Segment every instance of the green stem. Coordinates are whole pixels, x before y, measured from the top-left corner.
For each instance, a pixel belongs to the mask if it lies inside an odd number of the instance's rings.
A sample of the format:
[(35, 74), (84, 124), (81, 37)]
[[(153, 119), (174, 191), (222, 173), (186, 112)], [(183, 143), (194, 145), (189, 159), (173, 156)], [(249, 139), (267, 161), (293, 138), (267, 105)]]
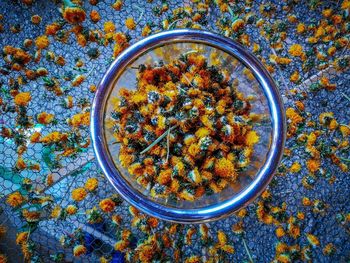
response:
[(71, 0), (62, 0), (64, 7), (64, 8), (71, 7), (77, 7), (76, 3), (75, 5)]
[(161, 135), (152, 143), (146, 148), (139, 154), (143, 154), (147, 152), (148, 151), (159, 142), (166, 136), (167, 136), (168, 132), (169, 134), (171, 130), (175, 129), (178, 125), (176, 125), (171, 127)]
[(341, 160), (346, 162), (350, 162), (350, 159), (345, 158), (341, 157), (338, 158), (341, 159)]
[(350, 97), (344, 93), (343, 92), (339, 92), (349, 101), (350, 101)]
[(177, 19), (173, 21), (168, 27), (168, 29), (174, 29), (176, 26), (177, 22), (183, 20), (181, 19)]
[(167, 150), (166, 163), (168, 163), (169, 155), (169, 150), (170, 146), (169, 143), (170, 145), (169, 139), (170, 141), (170, 129), (168, 129), (167, 134)]

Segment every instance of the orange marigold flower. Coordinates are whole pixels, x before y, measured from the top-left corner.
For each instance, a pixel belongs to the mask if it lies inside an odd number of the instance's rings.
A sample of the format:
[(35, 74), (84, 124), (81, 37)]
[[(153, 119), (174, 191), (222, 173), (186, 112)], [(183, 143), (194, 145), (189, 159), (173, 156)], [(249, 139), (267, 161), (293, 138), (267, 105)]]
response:
[(99, 11), (93, 10), (90, 12), (90, 19), (95, 23), (97, 23), (101, 18), (99, 13), (97, 12)]
[(282, 227), (278, 227), (275, 232), (277, 237), (280, 238), (284, 236), (285, 234), (285, 232), (283, 228)]
[(15, 96), (14, 101), (16, 105), (21, 106), (27, 106), (31, 99), (31, 95), (30, 92), (23, 92), (19, 93)]
[(317, 171), (320, 167), (320, 160), (314, 159), (308, 159), (306, 163), (307, 167), (311, 173), (313, 173)]
[(83, 22), (86, 18), (86, 14), (84, 10), (81, 6), (74, 4), (72, 1), (68, 0), (63, 0), (64, 7), (63, 8), (63, 17), (68, 23), (75, 24)]
[(28, 238), (28, 232), (21, 232), (17, 234), (16, 239), (16, 244), (19, 245), (20, 245), (26, 242)]
[(31, 17), (31, 21), (32, 23), (37, 25), (38, 24), (42, 21), (42, 18), (38, 15), (34, 15)]
[(87, 194), (86, 190), (83, 188), (77, 188), (72, 191), (71, 196), (73, 200), (79, 202), (85, 199), (85, 198)]
[(6, 201), (9, 205), (13, 207), (17, 207), (22, 204), (25, 200), (25, 199), (20, 192), (16, 191), (17, 192), (14, 192), (9, 195), (8, 196), (6, 200)]
[(114, 209), (116, 205), (114, 201), (112, 199), (108, 198), (101, 200), (99, 204), (99, 205), (102, 211), (108, 213), (108, 212), (112, 212)]
[(46, 112), (42, 112), (37, 115), (37, 119), (40, 124), (48, 124), (52, 122), (54, 118), (54, 114), (50, 114)]
[(65, 210), (66, 210), (67, 214), (72, 215), (74, 215), (77, 211), (78, 210), (76, 206), (74, 205), (68, 205)]

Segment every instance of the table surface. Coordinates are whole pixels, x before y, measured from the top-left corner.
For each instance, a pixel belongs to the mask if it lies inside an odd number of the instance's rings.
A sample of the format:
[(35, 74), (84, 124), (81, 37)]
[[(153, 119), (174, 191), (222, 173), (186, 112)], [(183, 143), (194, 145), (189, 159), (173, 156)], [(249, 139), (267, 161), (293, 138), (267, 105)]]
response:
[[(349, 198), (350, 178), (346, 168), (349, 164), (349, 135), (342, 134), (350, 124), (350, 69), (345, 66), (343, 70), (335, 70), (336, 59), (349, 62), (349, 17), (346, 13), (346, 1), (251, 1), (230, 1), (226, 12), (224, 1), (207, 1), (209, 7), (198, 22), (189, 23), (200, 6), (199, 1), (124, 1), (120, 12), (112, 8), (113, 1), (107, 0), (94, 5), (85, 0), (83, 5), (88, 18), (82, 23), (83, 28), (64, 23), (60, 34), (74, 30), (80, 38), (90, 30), (100, 30), (103, 39), (108, 37), (104, 30), (104, 22), (113, 21), (117, 31), (129, 34), (131, 44), (142, 38), (141, 33), (147, 23), (152, 22), (151, 33), (170, 28), (163, 20), (168, 20), (171, 28), (180, 27), (194, 27), (211, 30), (241, 41), (250, 38), (249, 48), (274, 71), (272, 75), (279, 87), (286, 109), (292, 108), (303, 118), (286, 142), (287, 150), (278, 171), (264, 196), (247, 207), (245, 216), (241, 213), (216, 222), (208, 223), (210, 240), (206, 243), (202, 240), (199, 225), (179, 225), (176, 235), (172, 236), (173, 247), (163, 249), (162, 254), (152, 260), (172, 261), (175, 249), (181, 250), (181, 262), (192, 256), (201, 256), (203, 261), (210, 258), (210, 248), (215, 248), (214, 258), (221, 262), (270, 262), (276, 258), (297, 261), (305, 258), (306, 253), (314, 262), (348, 262), (350, 258), (349, 218), (350, 208)], [(31, 231), (26, 243), (33, 261), (47, 262), (63, 253), (66, 261), (96, 262), (101, 258), (117, 260), (119, 254), (114, 251), (114, 244), (120, 240), (120, 232), (128, 228), (139, 243), (155, 233), (162, 235), (168, 233), (173, 224), (160, 221), (157, 227), (146, 230), (141, 227), (147, 225), (148, 216), (139, 215), (140, 223), (136, 224), (126, 201), (119, 204), (112, 213), (102, 213), (98, 205), (102, 199), (112, 196), (115, 192), (98, 167), (91, 145), (80, 147), (89, 142), (89, 126), (72, 127), (67, 120), (79, 113), (88, 110), (94, 95), (90, 85), (96, 85), (113, 59), (114, 41), (87, 42), (85, 47), (78, 44), (76, 36), (72, 31), (64, 44), (57, 36), (49, 36), (50, 45), (41, 51), (41, 60), (33, 61), (38, 54), (34, 43), (27, 51), (34, 58), (24, 68), (35, 70), (46, 67), (49, 75), (31, 80), (26, 77), (24, 70), (5, 70), (10, 61), (4, 52), (0, 61), (1, 70), (0, 79), (0, 186), (2, 197), (0, 222), (8, 231), (0, 236), (0, 252), (6, 255), (9, 262), (17, 262), (22, 259), (21, 246), (15, 244), (16, 232)], [(59, 4), (54, 1), (35, 1), (30, 6), (18, 1), (1, 1), (0, 8), (2, 30), (0, 34), (0, 49), (9, 46), (23, 48), (25, 39), (34, 39), (45, 34), (46, 26), (56, 21), (63, 22)], [(51, 146), (30, 142), (31, 134), (39, 131), (43, 136), (55, 131), (67, 133), (75, 155), (63, 156)], [(31, 92), (31, 102), (24, 108), (31, 124), (25, 127), (18, 124), (19, 108), (14, 106), (15, 92)], [(71, 190), (84, 186), (88, 178), (98, 178), (98, 188), (80, 202), (72, 201)], [(17, 190), (27, 199), (20, 207), (12, 208), (6, 201), (9, 195)], [(252, 24), (247, 23), (239, 32), (232, 32), (231, 21), (247, 18), (250, 11), (255, 20)], [(226, 253), (218, 244), (217, 234), (220, 230), (227, 234), (227, 244), (234, 247), (235, 253)], [(314, 147), (320, 155), (312, 158), (309, 152), (311, 146), (301, 143), (303, 137), (318, 134)], [(56, 218), (51, 218), (52, 209), (63, 210), (69, 205), (75, 205), (78, 210), (76, 214), (67, 216), (62, 213)], [(320, 124), (319, 115), (325, 112), (332, 112), (337, 124), (333, 127)], [(63, 76), (84, 74), (86, 78), (79, 86), (73, 87), (71, 80), (65, 80)], [(54, 115), (54, 120), (49, 124), (40, 124), (36, 116), (43, 111)], [(89, 224), (87, 214), (90, 209), (96, 209), (95, 213), (100, 214), (103, 220), (96, 224)], [(39, 211), (41, 219), (31, 223), (22, 213), (26, 211)], [(304, 57), (293, 56), (289, 50), (294, 43), (303, 46)], [(288, 65), (274, 64), (272, 54), (292, 59)], [(73, 256), (73, 250), (83, 244), (89, 252), (79, 257)], [(135, 31), (125, 27), (125, 19), (131, 16), (137, 23)], [(177, 8), (185, 8), (189, 14), (175, 19), (172, 12)], [(93, 10), (97, 10), (102, 18), (94, 24), (88, 15)], [(52, 54), (56, 57), (63, 56), (66, 62), (63, 67), (51, 60)], [(52, 78), (63, 92), (59, 95), (49, 87)], [(323, 38), (333, 30), (340, 31), (330, 42)], [(300, 72), (300, 80), (295, 83), (289, 79), (294, 71)], [(26, 164), (26, 169), (16, 169), (18, 158), (22, 158)], [(43, 19), (38, 25), (30, 22), (33, 15), (38, 15)], [(92, 48), (98, 48), (99, 55), (96, 59), (89, 56)], [(73, 107), (67, 110), (65, 103), (70, 95), (73, 99)], [(120, 225), (112, 223), (113, 214), (122, 217)], [(308, 38), (319, 33), (316, 44), (309, 43)], [(329, 244), (334, 244), (335, 252), (327, 255)], [(307, 28), (306, 33), (297, 33), (303, 23)], [(293, 132), (292, 119), (288, 118), (289, 133)], [(276, 230), (284, 229), (285, 235), (277, 237)], [(233, 232), (241, 224), (242, 234)], [(81, 68), (75, 67), (78, 60), (84, 62)], [(53, 178), (53, 184), (46, 184), (49, 176)], [(27, 147), (19, 157), (18, 152), (23, 146)], [(335, 55), (328, 49), (332, 46), (336, 47)], [(313, 171), (312, 162), (321, 165)], [(313, 240), (309, 233), (317, 237), (319, 244)], [(301, 165), (300, 171), (295, 170), (297, 163)], [(40, 170), (34, 169), (36, 164), (40, 164)], [(160, 13), (162, 6), (169, 9)], [(260, 45), (260, 50), (254, 48), (254, 44)], [(337, 85), (334, 91), (329, 83)], [(306, 205), (305, 198), (309, 198), (310, 204)], [(281, 243), (288, 245), (283, 251)], [(222, 28), (226, 21), (229, 26)], [(65, 246), (60, 245), (65, 238)], [(336, 24), (340, 16), (342, 21)], [(341, 45), (339, 39), (345, 39)], [(333, 11), (328, 15), (328, 8)], [(278, 207), (281, 211), (275, 214)], [(193, 230), (192, 242), (190, 237)]]

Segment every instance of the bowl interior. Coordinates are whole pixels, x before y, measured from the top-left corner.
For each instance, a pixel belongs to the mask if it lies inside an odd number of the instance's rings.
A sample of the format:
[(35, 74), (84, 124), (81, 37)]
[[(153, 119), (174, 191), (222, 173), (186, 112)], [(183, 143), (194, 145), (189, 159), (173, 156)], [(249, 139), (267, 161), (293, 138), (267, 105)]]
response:
[[(104, 122), (104, 131), (107, 147), (111, 158), (120, 174), (127, 182), (132, 190), (140, 193), (145, 198), (163, 205), (180, 209), (194, 209), (209, 206), (230, 199), (248, 186), (252, 181), (257, 173), (264, 164), (271, 144), (272, 134), (272, 125), (268, 102), (261, 88), (259, 83), (247, 67), (241, 63), (239, 59), (221, 49), (202, 43), (188, 42), (184, 42), (169, 43), (146, 51), (127, 66), (119, 77), (115, 81), (108, 97), (105, 109)], [(251, 162), (245, 171), (240, 171), (237, 182), (230, 185), (219, 193), (207, 195), (193, 201), (178, 200), (165, 198), (152, 198), (149, 194), (150, 190), (142, 187), (136, 181), (120, 163), (118, 158), (120, 146), (113, 136), (113, 122), (111, 115), (114, 107), (113, 98), (118, 97), (120, 88), (124, 88), (135, 90), (137, 86), (137, 69), (140, 64), (149, 65), (153, 65), (161, 60), (165, 63), (170, 62), (186, 52), (193, 52), (193, 49), (206, 56), (208, 61), (209, 66), (214, 63), (218, 66), (228, 71), (231, 78), (237, 82), (237, 89), (247, 97), (252, 97), (251, 106), (251, 113), (263, 115), (263, 119), (253, 124), (254, 130), (260, 135), (260, 140), (254, 147), (254, 152), (251, 158)]]

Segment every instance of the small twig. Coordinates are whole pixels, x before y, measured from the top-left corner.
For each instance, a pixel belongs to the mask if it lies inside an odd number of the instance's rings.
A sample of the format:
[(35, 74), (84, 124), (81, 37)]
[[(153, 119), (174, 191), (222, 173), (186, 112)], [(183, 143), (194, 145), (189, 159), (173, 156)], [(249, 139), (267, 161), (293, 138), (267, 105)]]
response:
[(143, 154), (147, 152), (148, 151), (159, 142), (166, 136), (167, 136), (168, 132), (169, 134), (171, 130), (175, 129), (178, 125), (176, 125), (171, 127), (161, 135), (152, 143), (146, 148), (139, 154)]
[(249, 250), (244, 238), (242, 237), (243, 244), (248, 255), (249, 259), (251, 263), (255, 263), (254, 262)]

